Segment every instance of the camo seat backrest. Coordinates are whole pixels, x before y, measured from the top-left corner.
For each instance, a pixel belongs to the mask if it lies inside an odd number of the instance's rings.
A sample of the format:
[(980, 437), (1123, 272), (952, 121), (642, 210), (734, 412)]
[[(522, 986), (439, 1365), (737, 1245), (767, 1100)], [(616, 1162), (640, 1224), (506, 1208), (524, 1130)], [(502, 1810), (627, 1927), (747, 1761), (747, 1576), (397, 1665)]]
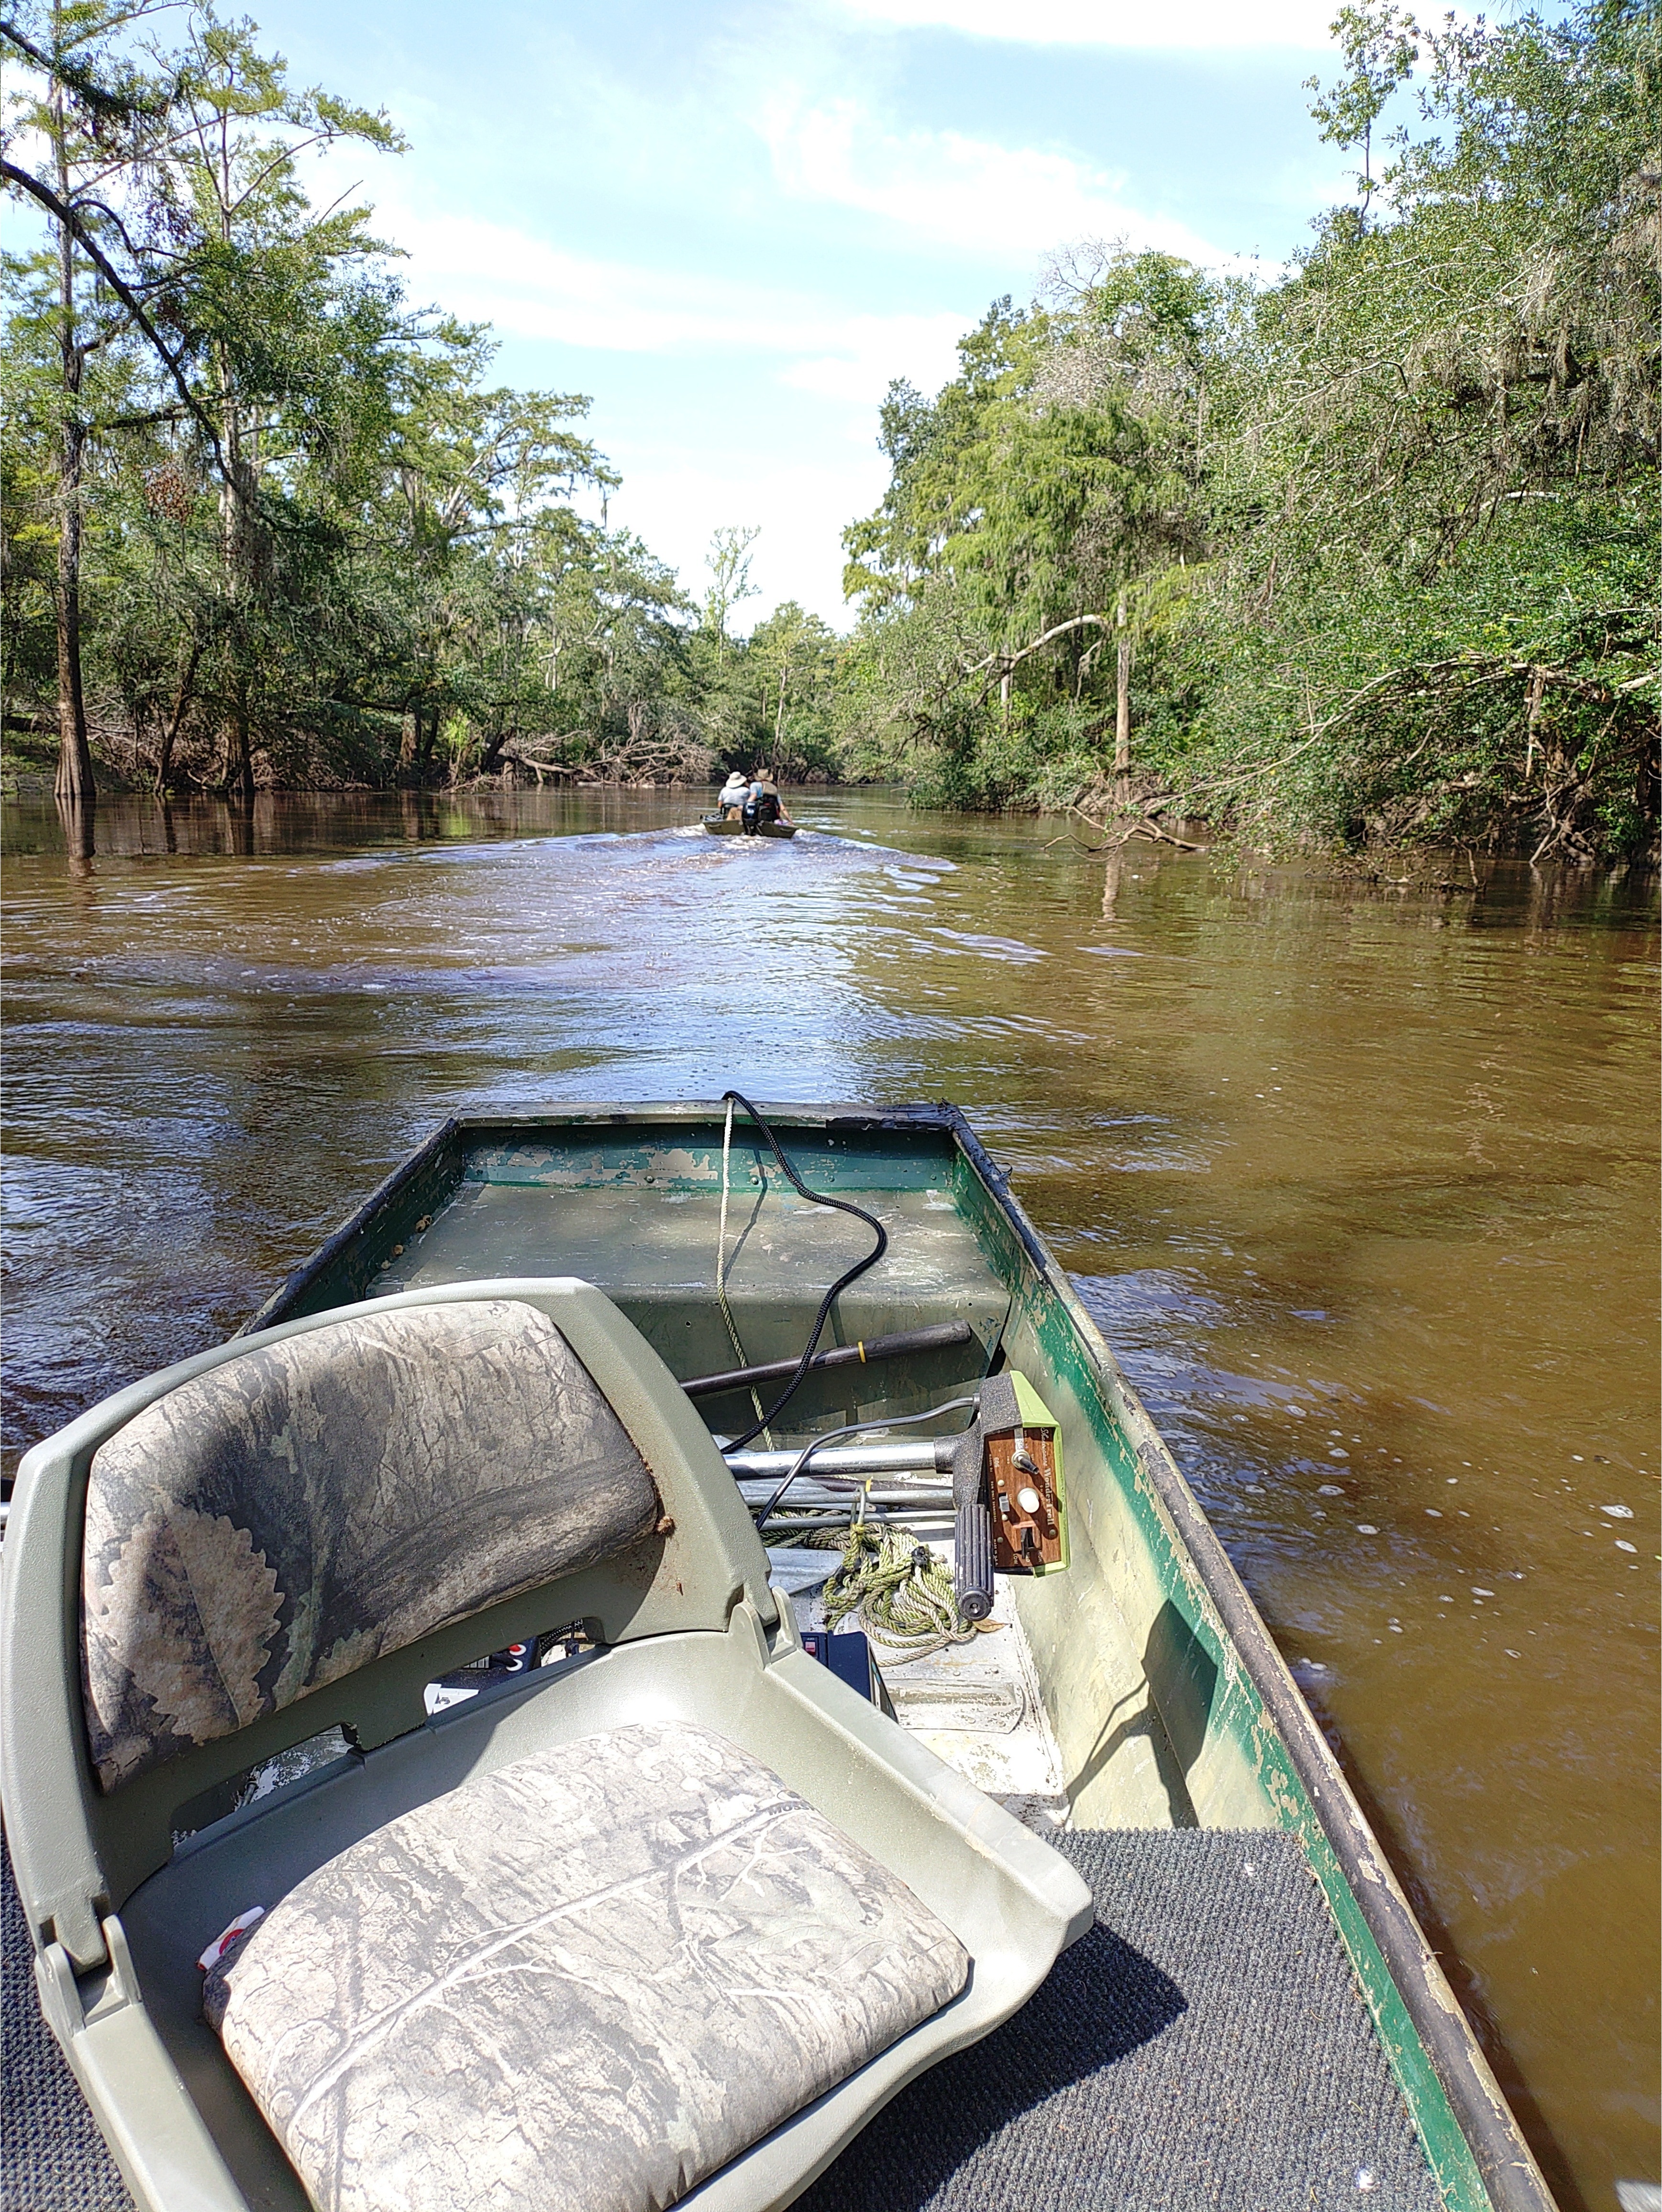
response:
[(228, 1735), (434, 1630), (614, 1554), (651, 1530), (661, 1510), (654, 1478), (615, 1413), (552, 1320), (520, 1301), (480, 1299), (354, 1315), (236, 1356), (155, 1401), (98, 1449), (89, 1474), (82, 1581), (85, 1710), (94, 1765), (106, 1792), (182, 1752)]

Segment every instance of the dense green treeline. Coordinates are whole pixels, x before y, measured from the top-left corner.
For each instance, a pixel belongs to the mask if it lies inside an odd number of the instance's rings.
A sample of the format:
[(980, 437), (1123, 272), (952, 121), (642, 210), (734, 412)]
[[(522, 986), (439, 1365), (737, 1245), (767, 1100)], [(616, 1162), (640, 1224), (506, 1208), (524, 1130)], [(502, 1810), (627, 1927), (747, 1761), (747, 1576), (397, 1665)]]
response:
[(207, 0), (33, 0), (0, 27), (12, 55), (4, 185), (40, 217), (41, 249), (6, 258), (9, 416), (0, 468), (7, 752), (52, 762), (64, 796), (88, 793), (97, 775), (171, 789), (453, 781), (506, 775), (701, 781), (720, 762), (770, 757), (785, 774), (898, 777), (937, 804), (1078, 806), (1114, 833), (1168, 836), (1183, 816), (1257, 842), (1467, 841), (1577, 859), (1652, 852), (1657, 833), (1658, 27), (1654, 0), (1582, 0), (1560, 18), (1422, 26), (1391, 4), (1340, 12), (1344, 75), (1312, 101), (1323, 135), (1360, 153), (1357, 191), (1275, 282), (1220, 277), (1164, 256), (1085, 244), (1057, 254), (1030, 307), (1000, 301), (962, 343), (960, 374), (932, 398), (897, 383), (880, 415), (892, 481), (879, 510), (848, 529), (849, 636), (789, 604), (740, 635), (753, 531), (716, 530), (700, 598), (606, 514), (615, 476), (583, 430), (585, 398), (499, 386), (490, 332), (411, 303), (368, 210), (311, 204), (300, 164), (319, 143), (395, 144), (387, 119), (291, 86), (250, 27), (222, 21)]
[(8, 750), (54, 758), (60, 795), (88, 794), (98, 773), (161, 788), (433, 781), (510, 772), (705, 779), (717, 756), (765, 752), (788, 770), (823, 769), (831, 740), (809, 696), (833, 641), (824, 623), (788, 605), (745, 641), (731, 635), (729, 614), (746, 594), (748, 532), (717, 532), (703, 605), (634, 538), (606, 526), (605, 495), (618, 479), (581, 431), (584, 398), (497, 386), (489, 331), (411, 305), (364, 209), (314, 209), (301, 186), (301, 157), (332, 141), (397, 143), (387, 119), (292, 86), (248, 25), (222, 21), (203, 0), (59, 0), (10, 18), (6, 188), (44, 220), (42, 249), (6, 257), (8, 427), (1, 479)]
[[(1313, 105), (1325, 137), (1362, 151), (1356, 204), (1333, 211), (1281, 283), (1223, 283), (1164, 256), (1079, 248), (1055, 261), (1042, 298), (1024, 313), (1001, 301), (962, 345), (962, 374), (933, 400), (897, 384), (882, 416), (892, 480), (880, 510), (848, 532), (849, 587), (863, 613), (844, 702), (853, 757), (949, 804), (1079, 803), (1128, 823), (1198, 813), (1251, 837), (1480, 840), (1573, 858), (1649, 851), (1656, 840), (1658, 25), (1654, 6), (1592, 0), (1560, 20), (1422, 27), (1397, 8), (1345, 9), (1336, 23), (1348, 73)], [(1419, 125), (1375, 142), (1385, 103), (1405, 83), (1417, 88)]]

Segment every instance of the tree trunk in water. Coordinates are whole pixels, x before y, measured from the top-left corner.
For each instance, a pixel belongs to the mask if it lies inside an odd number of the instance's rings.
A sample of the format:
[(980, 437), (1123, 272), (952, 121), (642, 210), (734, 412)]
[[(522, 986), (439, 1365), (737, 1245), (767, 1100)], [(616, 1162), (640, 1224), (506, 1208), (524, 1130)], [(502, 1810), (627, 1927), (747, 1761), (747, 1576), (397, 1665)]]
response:
[(94, 855), (95, 808), (92, 799), (58, 794), (57, 809), (64, 829), (70, 877), (83, 879), (94, 873), (91, 864)]
[[(85, 431), (78, 415), (84, 361), (76, 334), (72, 235), (66, 225), (59, 224), (58, 241), (64, 413), (60, 443), (60, 512), (56, 602), (56, 628), (58, 694), (59, 755), (54, 785), (56, 797), (76, 805), (92, 804), (96, 788), (86, 726), (81, 649), (80, 574), (82, 540), (82, 483)], [(60, 198), (68, 198), (69, 185), (64, 145), (61, 92), (55, 92), (53, 105), (58, 127), (58, 178)]]
[[(251, 756), (250, 691), (259, 661), (258, 645), (259, 605), (266, 581), (264, 538), (259, 517), (259, 445), (258, 424), (246, 425), (224, 345), (215, 350), (220, 404), (220, 437), (225, 464), (219, 490), (222, 570), (226, 589), (232, 657), (239, 670), (233, 688), (233, 709), (228, 738), (225, 781), (228, 795), (252, 802), (255, 789)], [(226, 244), (229, 242), (228, 219), (222, 226)]]
[(61, 520), (58, 550), (57, 606), (59, 754), (54, 787), (57, 797), (78, 804), (91, 804), (97, 793), (87, 731), (82, 684), (79, 583), (81, 529), (79, 501), (82, 437), (77, 426), (65, 426), (64, 476), (64, 510)]
[(1118, 850), (1111, 853), (1105, 862), (1101, 912), (1104, 917), (1111, 920), (1115, 919), (1115, 906), (1120, 886), (1123, 861), (1122, 854)]
[(1118, 607), (1119, 639), (1117, 642), (1114, 769), (1117, 780), (1116, 802), (1123, 805), (1129, 802), (1130, 760), (1130, 718), (1129, 679), (1131, 663), (1131, 643), (1125, 629), (1125, 608), (1123, 596)]
[(246, 685), (240, 684), (236, 689), (230, 733), (229, 757), (227, 765), (226, 785), (229, 794), (251, 804), (256, 793), (252, 765), (247, 690)]
[(203, 649), (198, 642), (193, 643), (186, 668), (182, 671), (171, 719), (163, 726), (160, 739), (155, 775), (155, 789), (158, 794), (163, 794), (167, 788), (174, 750), (193, 692), (194, 678)]

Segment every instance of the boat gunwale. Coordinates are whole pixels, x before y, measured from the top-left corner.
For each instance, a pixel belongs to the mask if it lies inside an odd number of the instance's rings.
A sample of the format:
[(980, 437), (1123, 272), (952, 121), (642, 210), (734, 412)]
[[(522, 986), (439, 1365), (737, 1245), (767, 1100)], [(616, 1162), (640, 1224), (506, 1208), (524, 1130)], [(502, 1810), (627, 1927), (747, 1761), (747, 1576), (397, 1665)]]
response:
[[(1187, 1555), (1282, 1743), (1320, 1832), (1430, 2065), (1495, 2212), (1558, 2212), (1558, 2208), (1465, 2014), (1359, 1801), (1221, 1540), (1106, 1340), (1008, 1188), (1009, 1176), (994, 1163), (966, 1126), (965, 1147), (995, 1202), (1020, 1233), (1104, 1383), (1111, 1410), (1122, 1423), (1141, 1472), (1168, 1513), (1178, 1546)], [(1412, 2109), (1418, 2106), (1380, 2023), (1381, 2040)], [(1336, 1911), (1342, 1939), (1361, 1975), (1353, 1936)]]
[(326, 1273), (343, 1253), (368, 1232), (377, 1218), (385, 1213), (425, 1169), (435, 1164), (453, 1145), (460, 1146), (464, 1129), (476, 1125), (471, 1117), (448, 1116), (434, 1133), (383, 1178), (338, 1228), (300, 1265), (288, 1273), (279, 1285), (234, 1334), (244, 1337), (297, 1316), (298, 1300)]
[[(930, 1130), (949, 1138), (1044, 1287), (1059, 1303), (1169, 1526), (1179, 1559), (1185, 1555), (1285, 1751), (1294, 1778), (1431, 2069), (1495, 2212), (1559, 2212), (1555, 2201), (1472, 2029), (1355, 1793), (1215, 1530), (1106, 1340), (1010, 1188), (1010, 1174), (992, 1158), (957, 1104), (946, 1101), (892, 1104), (765, 1103), (761, 1109), (777, 1128), (853, 1133)], [(559, 1105), (538, 1110), (454, 1114), (382, 1180), (341, 1226), (268, 1297), (239, 1334), (295, 1318), (306, 1295), (352, 1245), (372, 1236), (420, 1176), (453, 1152), (459, 1157), (489, 1133), (673, 1128), (722, 1120), (723, 1103), (692, 1100)], [(1419, 2123), (1418, 2102), (1380, 2022), (1381, 2042)], [(1360, 1975), (1367, 1981), (1352, 1934), (1335, 1915)], [(1470, 2200), (1457, 2185), (1451, 2203)]]

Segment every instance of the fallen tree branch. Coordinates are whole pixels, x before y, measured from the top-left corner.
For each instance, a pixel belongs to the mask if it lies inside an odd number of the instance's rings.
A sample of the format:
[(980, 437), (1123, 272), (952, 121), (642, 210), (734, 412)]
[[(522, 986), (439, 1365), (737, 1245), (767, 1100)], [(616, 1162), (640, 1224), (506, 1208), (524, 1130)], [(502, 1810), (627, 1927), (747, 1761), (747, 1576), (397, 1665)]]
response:
[(1070, 805), (1069, 810), (1111, 840), (1109, 844), (1094, 849), (1100, 852), (1118, 850), (1133, 837), (1143, 836), (1186, 852), (1196, 852), (1203, 849), (1200, 845), (1178, 838), (1148, 817), (1132, 823), (1114, 840), (1109, 823), (1099, 821), (1076, 805)]
[[(1418, 679), (1422, 684), (1446, 672), (1467, 672), (1466, 688), (1521, 677), (1598, 703), (1613, 704), (1629, 692), (1662, 680), (1662, 672), (1651, 672), (1613, 687), (1576, 676), (1571, 672), (1525, 660), (1486, 660), (1480, 657), (1463, 654), (1386, 672), (1359, 689), (1320, 723), (1312, 725), (1309, 736), (1281, 759), (1190, 786), (1185, 796), (1226, 790), (1260, 776), (1274, 775), (1288, 766), (1349, 717), (1365, 701), (1391, 685)], [(1423, 737), (1409, 759), (1417, 758), (1430, 738)]]

